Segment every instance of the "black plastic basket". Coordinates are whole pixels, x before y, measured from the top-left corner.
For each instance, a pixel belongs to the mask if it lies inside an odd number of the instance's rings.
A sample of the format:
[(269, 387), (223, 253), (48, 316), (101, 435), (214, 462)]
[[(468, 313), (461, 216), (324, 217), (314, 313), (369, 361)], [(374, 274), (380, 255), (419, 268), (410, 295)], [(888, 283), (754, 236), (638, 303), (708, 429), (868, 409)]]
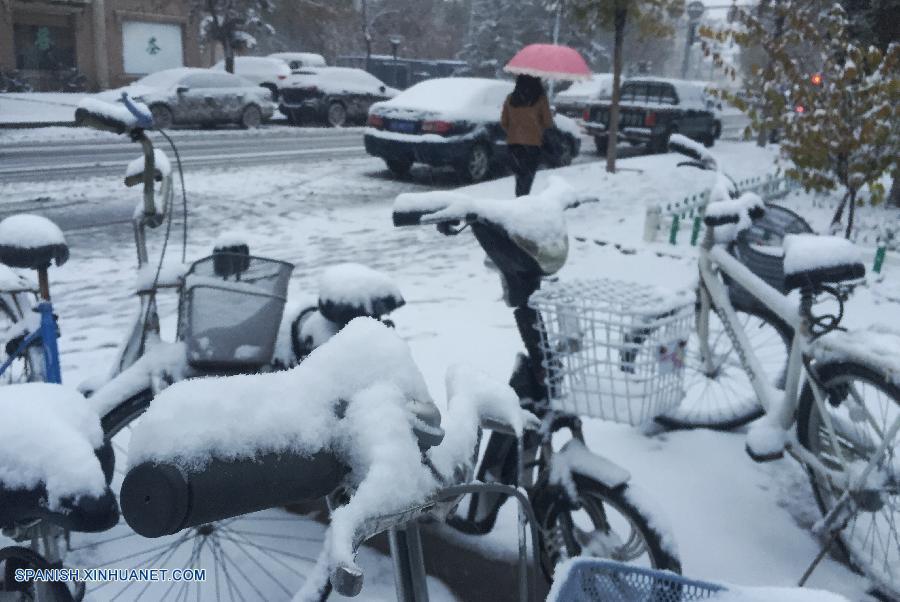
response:
[(230, 265), (242, 268), (222, 270), (223, 253), (218, 253), (194, 263), (186, 275), (182, 294), (181, 311), (182, 333), (187, 346), (188, 363), (194, 368), (211, 371), (232, 371), (258, 368), (271, 362), (286, 300), (288, 283), (294, 266), (286, 262), (235, 253)]
[[(730, 248), (730, 252), (754, 273), (778, 291), (785, 293), (784, 280), (784, 256), (782, 242), (785, 235), (789, 234), (812, 233), (812, 229), (802, 217), (790, 210), (774, 204), (766, 204), (766, 211), (763, 217), (755, 221), (751, 227), (740, 233)], [(732, 303), (736, 306), (750, 307), (758, 306), (759, 302), (745, 289), (736, 283), (730, 282), (729, 287)]]

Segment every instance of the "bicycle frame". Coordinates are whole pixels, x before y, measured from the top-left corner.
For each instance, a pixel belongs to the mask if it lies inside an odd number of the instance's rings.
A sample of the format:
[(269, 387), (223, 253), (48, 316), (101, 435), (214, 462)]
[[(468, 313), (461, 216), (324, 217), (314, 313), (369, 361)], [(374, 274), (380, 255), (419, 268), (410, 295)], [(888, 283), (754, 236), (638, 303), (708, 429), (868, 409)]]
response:
[(0, 367), (0, 377), (4, 374), (15, 359), (26, 354), (28, 348), (35, 343), (40, 343), (43, 348), (45, 375), (44, 382), (56, 384), (62, 384), (57, 341), (56, 322), (53, 314), (52, 303), (48, 300), (42, 300), (35, 309), (40, 315), (40, 325), (38, 329), (28, 334), (15, 350)]
[[(826, 410), (826, 395), (817, 384), (818, 380), (809, 359), (809, 354), (813, 341), (808, 322), (802, 315), (800, 309), (783, 294), (772, 287), (729, 254), (724, 246), (715, 244), (712, 228), (707, 228), (699, 259), (700, 279), (700, 310), (697, 324), (702, 356), (706, 358), (707, 370), (712, 370), (712, 360), (708, 344), (708, 319), (710, 310), (716, 310), (723, 321), (753, 388), (768, 417), (788, 434), (787, 451), (802, 464), (817, 473), (832, 480), (847, 491), (859, 490), (900, 429), (899, 416), (885, 434), (879, 448), (862, 471), (852, 477), (846, 470), (838, 471), (826, 466), (814, 455), (799, 444), (791, 430), (796, 418), (801, 386), (805, 381), (810, 387), (830, 438), (841, 456), (841, 462), (846, 466), (831, 416)], [(783, 395), (766, 382), (766, 376), (745, 332), (739, 324), (725, 284), (717, 274), (717, 270), (740, 285), (793, 329), (794, 334), (791, 344)]]

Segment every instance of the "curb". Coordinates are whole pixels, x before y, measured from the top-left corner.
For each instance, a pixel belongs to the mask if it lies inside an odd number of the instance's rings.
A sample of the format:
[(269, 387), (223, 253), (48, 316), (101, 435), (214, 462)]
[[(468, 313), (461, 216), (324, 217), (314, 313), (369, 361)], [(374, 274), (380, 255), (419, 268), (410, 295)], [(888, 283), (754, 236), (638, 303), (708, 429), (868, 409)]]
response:
[(0, 129), (27, 129), (47, 127), (76, 127), (75, 121), (68, 121), (62, 122), (10, 122), (8, 123), (0, 122)]

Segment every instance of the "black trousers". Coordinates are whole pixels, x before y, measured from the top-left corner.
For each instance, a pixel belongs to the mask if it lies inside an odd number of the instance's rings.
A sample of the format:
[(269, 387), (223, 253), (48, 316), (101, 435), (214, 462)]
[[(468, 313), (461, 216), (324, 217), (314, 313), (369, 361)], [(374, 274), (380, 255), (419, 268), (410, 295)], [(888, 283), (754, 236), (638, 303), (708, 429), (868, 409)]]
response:
[(539, 162), (541, 150), (539, 146), (512, 144), (508, 146), (510, 166), (515, 176), (516, 185), (515, 192), (517, 197), (524, 196), (530, 194), (532, 185)]

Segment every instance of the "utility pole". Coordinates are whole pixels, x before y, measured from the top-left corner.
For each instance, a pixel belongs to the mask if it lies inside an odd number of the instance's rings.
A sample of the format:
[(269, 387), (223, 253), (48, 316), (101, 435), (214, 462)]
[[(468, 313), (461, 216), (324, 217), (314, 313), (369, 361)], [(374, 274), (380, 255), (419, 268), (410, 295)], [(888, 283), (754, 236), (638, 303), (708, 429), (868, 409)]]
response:
[[(563, 0), (559, 0), (557, 3), (552, 41), (555, 46), (559, 43), (559, 34), (562, 11), (563, 11)], [(549, 84), (549, 95), (552, 100), (555, 90), (555, 80), (551, 80)]]

